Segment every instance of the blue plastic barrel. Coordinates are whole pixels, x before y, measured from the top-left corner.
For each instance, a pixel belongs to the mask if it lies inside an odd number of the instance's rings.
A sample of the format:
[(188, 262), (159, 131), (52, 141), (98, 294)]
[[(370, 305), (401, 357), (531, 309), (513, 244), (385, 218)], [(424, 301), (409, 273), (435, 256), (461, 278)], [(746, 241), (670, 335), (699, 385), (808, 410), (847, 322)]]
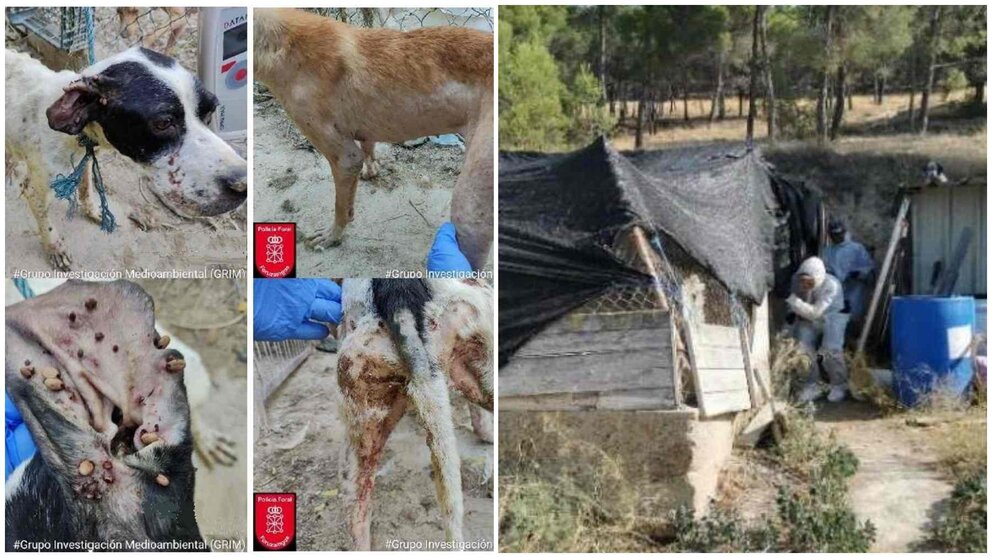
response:
[(936, 390), (948, 395), (961, 396), (969, 386), (973, 372), (970, 348), (974, 329), (975, 313), (975, 302), (972, 297), (894, 296), (891, 309), (891, 344), (893, 359), (894, 385), (899, 402), (907, 406), (914, 406)]

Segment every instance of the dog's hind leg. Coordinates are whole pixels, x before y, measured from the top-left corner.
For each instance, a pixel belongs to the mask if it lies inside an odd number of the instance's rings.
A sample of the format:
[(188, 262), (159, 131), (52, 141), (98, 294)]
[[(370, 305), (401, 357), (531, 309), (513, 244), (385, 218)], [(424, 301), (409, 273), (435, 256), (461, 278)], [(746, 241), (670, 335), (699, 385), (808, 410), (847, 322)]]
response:
[(378, 176), (380, 168), (378, 163), (375, 158), (375, 141), (361, 141), (361, 147), (363, 152), (364, 158), (363, 168), (361, 174), (361, 178), (365, 180), (375, 179)]
[(187, 25), (186, 12), (186, 8), (178, 7), (169, 7), (164, 9), (169, 18), (169, 27), (170, 31), (167, 42), (164, 48), (165, 53), (171, 55), (175, 46), (185, 30)]
[(451, 205), (451, 219), (456, 228), (459, 247), (475, 270), (483, 269), (489, 260), (493, 237), (493, 130), (491, 98), (488, 103), (483, 103), (480, 110), (479, 119), (472, 132), (466, 139), (468, 146), (464, 164), (453, 191)]
[(344, 397), (343, 414), (348, 433), (349, 491), (354, 499), (350, 519), (350, 528), (354, 550), (371, 550), (371, 507), (376, 473), (386, 441), (407, 407), (407, 397), (403, 390), (407, 380), (405, 368), (396, 360), (387, 360), (378, 349), (383, 342), (389, 344), (388, 336), (379, 328), (363, 327), (348, 336), (343, 344), (337, 363), (338, 382)]
[(439, 504), (444, 522), (446, 539), (450, 542), (463, 542), (462, 525), (464, 512), (461, 481), (460, 458), (456, 441), (451, 407), (447, 384), (442, 373), (424, 374), (413, 373), (408, 389), (408, 393), (427, 432), (427, 443), (430, 449), (433, 474)]
[(328, 246), (336, 246), (342, 243), (345, 227), (354, 217), (354, 201), (359, 178), (362, 168), (364, 156), (362, 151), (354, 140), (341, 138), (340, 140), (317, 146), (327, 159), (331, 167), (335, 191), (335, 205), (334, 224), (332, 230), (322, 229), (307, 239), (307, 246), (318, 249)]

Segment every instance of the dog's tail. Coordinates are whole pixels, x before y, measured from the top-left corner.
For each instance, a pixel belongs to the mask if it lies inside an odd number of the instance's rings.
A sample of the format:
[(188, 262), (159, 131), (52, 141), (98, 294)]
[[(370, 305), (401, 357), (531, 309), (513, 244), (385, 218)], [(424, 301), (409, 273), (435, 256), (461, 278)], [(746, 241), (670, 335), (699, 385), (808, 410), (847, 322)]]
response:
[(427, 432), (427, 442), (430, 449), (438, 500), (444, 520), (447, 539), (454, 542), (462, 542), (462, 528), (463, 506), (459, 458), (446, 379), (438, 361), (431, 349), (426, 333), (425, 310), (432, 297), (429, 285), (424, 280), (398, 279), (372, 279), (372, 303), (380, 318), (385, 322), (400, 356), (411, 374), (407, 392)]

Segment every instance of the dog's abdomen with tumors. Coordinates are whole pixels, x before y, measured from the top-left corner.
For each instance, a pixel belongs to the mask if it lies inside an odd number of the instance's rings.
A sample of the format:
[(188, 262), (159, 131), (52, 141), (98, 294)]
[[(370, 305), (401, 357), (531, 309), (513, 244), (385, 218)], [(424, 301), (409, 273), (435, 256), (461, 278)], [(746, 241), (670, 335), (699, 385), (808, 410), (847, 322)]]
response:
[(39, 450), (21, 474), (18, 486), (8, 486), (6, 505), (7, 539), (120, 540), (201, 540), (193, 511), (193, 467), (188, 405), (183, 380), (183, 355), (167, 347), (168, 340), (155, 333), (153, 300), (138, 286), (130, 282), (96, 283), (71, 281), (45, 294), (7, 307), (5, 372), (8, 391), (22, 415)]

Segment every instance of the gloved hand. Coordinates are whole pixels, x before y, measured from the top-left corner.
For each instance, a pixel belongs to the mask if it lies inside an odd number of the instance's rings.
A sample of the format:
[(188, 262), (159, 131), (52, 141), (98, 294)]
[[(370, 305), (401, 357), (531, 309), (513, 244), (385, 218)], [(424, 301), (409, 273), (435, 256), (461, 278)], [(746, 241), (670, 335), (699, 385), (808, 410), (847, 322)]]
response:
[(291, 339), (321, 340), (329, 335), (328, 327), (318, 322), (338, 323), (342, 315), (341, 298), (341, 289), (335, 282), (325, 279), (254, 279), (254, 306), (253, 311), (255, 340), (268, 341), (279, 341)]
[(5, 446), (6, 452), (5, 475), (5, 481), (15, 469), (23, 462), (32, 457), (36, 451), (36, 447), (19, 411), (5, 391)]
[(439, 228), (427, 258), (427, 270), (435, 272), (457, 272), (461, 271), (470, 272), (472, 268), (466, 257), (461, 252), (457, 242), (455, 226), (447, 221)]

